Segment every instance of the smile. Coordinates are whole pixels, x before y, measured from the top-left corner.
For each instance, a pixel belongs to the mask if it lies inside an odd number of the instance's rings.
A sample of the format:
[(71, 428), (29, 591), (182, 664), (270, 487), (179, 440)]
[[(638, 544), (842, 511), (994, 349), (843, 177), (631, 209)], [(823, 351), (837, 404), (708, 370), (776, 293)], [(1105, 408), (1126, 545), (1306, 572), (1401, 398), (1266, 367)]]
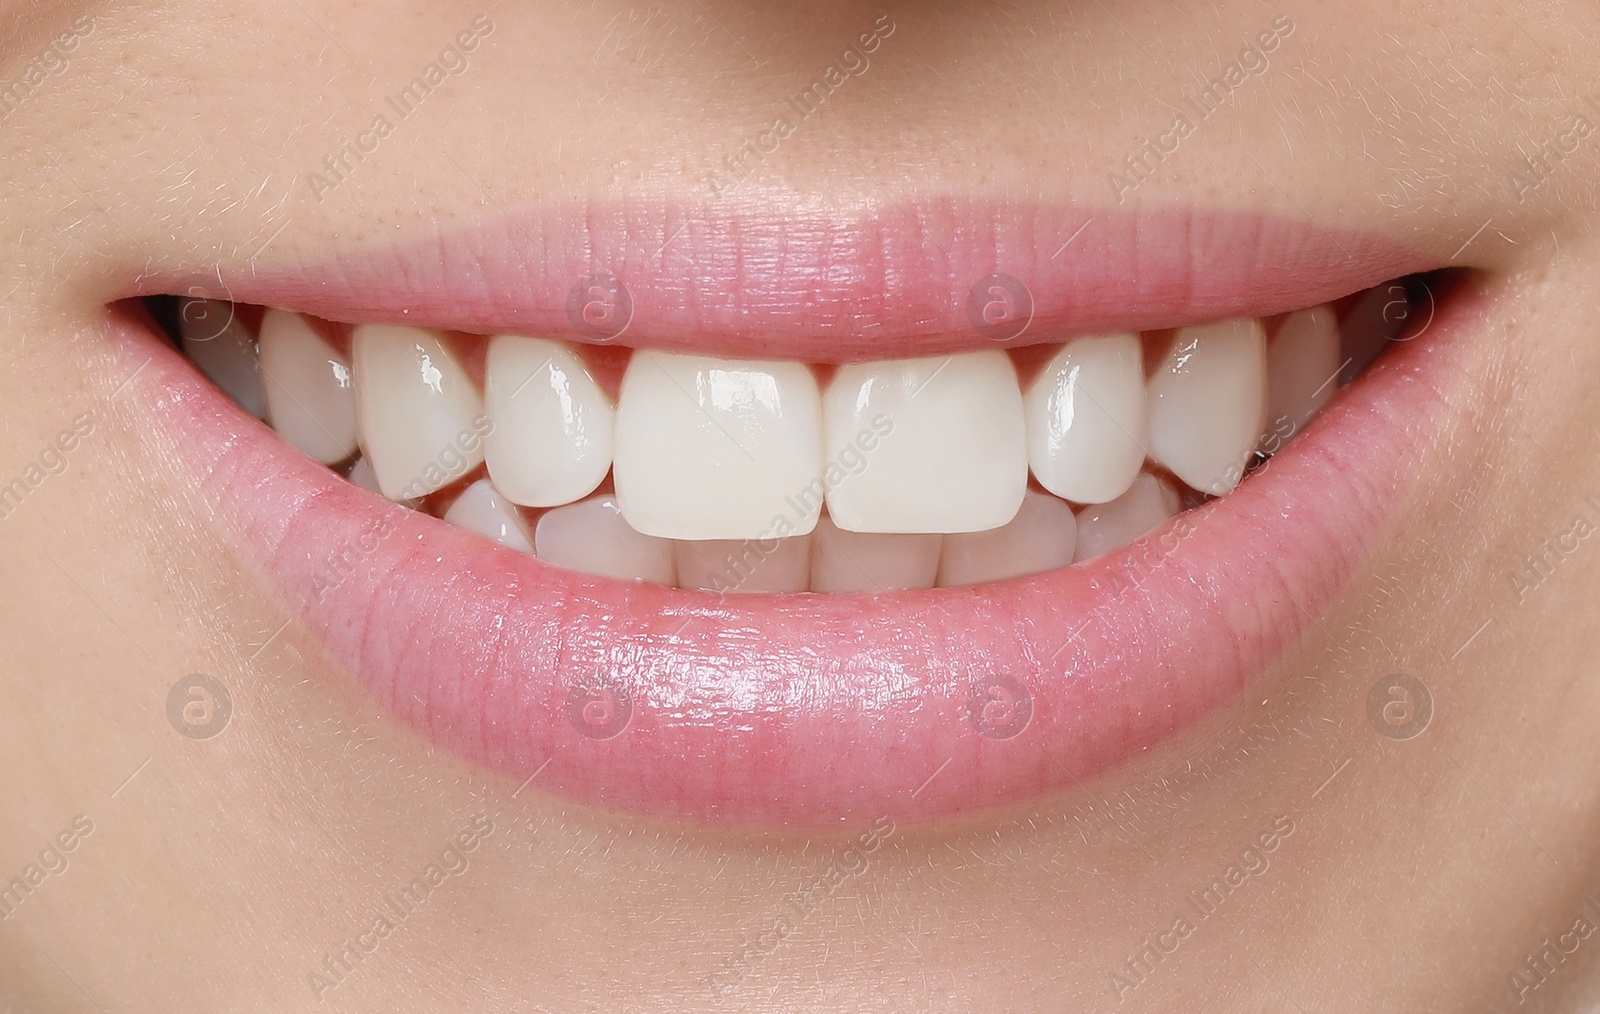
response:
[[(1438, 397), (1421, 380), (1469, 315), (1454, 279), (1375, 241), (1238, 215), (1124, 215), (938, 202), (910, 211), (921, 227), (873, 214), (726, 230), (718, 213), (692, 217), (679, 249), (641, 250), (638, 215), (611, 227), (552, 213), (304, 269), (177, 287), (146, 278), (117, 318), (144, 397), (242, 547), (361, 685), (428, 738), (519, 781), (599, 807), (733, 824), (817, 828), (856, 818), (928, 819), (1024, 801), (1100, 772), (1180, 731), (1266, 671), (1353, 573), (1406, 485)], [(870, 233), (874, 264), (852, 260)]]

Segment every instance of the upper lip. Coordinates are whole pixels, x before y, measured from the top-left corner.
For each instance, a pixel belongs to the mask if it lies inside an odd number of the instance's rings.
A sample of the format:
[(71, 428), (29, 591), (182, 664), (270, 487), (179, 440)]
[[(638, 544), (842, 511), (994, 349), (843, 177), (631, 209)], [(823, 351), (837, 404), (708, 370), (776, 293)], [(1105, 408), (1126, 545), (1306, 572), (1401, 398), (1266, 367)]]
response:
[[(334, 321), (402, 323), (481, 334), (524, 333), (584, 342), (596, 339), (568, 310), (573, 287), (596, 277), (621, 281), (633, 308), (620, 344), (730, 356), (836, 362), (945, 353), (1119, 331), (1144, 331), (1232, 317), (1261, 317), (1314, 305), (1402, 275), (1444, 266), (1440, 261), (1374, 234), (1322, 228), (1263, 212), (1210, 212), (1182, 206), (1129, 209), (964, 198), (893, 202), (840, 215), (821, 208), (757, 215), (716, 205), (631, 201), (495, 213), (453, 230), (438, 229), (395, 242), (342, 244), (328, 261), (299, 261), (268, 248), (257, 263), (220, 265), (212, 271), (152, 270), (120, 296), (191, 291), (307, 313)], [(1024, 284), (1032, 304), (1026, 328), (999, 336), (976, 331), (968, 308), (975, 284), (994, 274), (1009, 275)]]

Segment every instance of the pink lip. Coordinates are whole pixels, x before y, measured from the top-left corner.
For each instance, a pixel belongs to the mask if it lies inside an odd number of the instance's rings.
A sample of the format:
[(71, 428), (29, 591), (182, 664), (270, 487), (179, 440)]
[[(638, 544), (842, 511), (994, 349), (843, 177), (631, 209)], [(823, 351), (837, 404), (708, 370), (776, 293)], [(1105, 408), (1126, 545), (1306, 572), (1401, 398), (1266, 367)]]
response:
[[(1033, 301), (1031, 323), (1009, 345), (1113, 331), (1159, 329), (1202, 320), (1264, 316), (1318, 304), (1415, 271), (1445, 266), (1373, 234), (1321, 229), (1260, 212), (1210, 213), (1187, 208), (1111, 209), (946, 197), (841, 215), (823, 208), (760, 218), (716, 204), (689, 206), (634, 201), (494, 214), (458, 231), (391, 245), (350, 245), (329, 261), (284, 268), (252, 267), (199, 281), (239, 302), (277, 306), (340, 321), (404, 323), (485, 334), (509, 331), (587, 341), (595, 336), (568, 312), (569, 297), (580, 280), (604, 275), (622, 280), (633, 307), (620, 344), (825, 362), (924, 355), (993, 345), (973, 330), (967, 301), (979, 279), (1001, 272), (1023, 281)], [(159, 272), (120, 295), (166, 293), (194, 277)]]
[[(239, 544), (368, 692), (437, 743), (533, 787), (595, 805), (657, 816), (760, 826), (829, 827), (851, 819), (925, 820), (1014, 803), (1075, 784), (1176, 733), (1261, 675), (1338, 591), (1380, 537), (1403, 490), (1414, 481), (1440, 397), (1436, 364), (1479, 318), (1470, 296), (1442, 305), (1426, 339), (1396, 349), (1328, 408), (1312, 427), (1229, 497), (1177, 518), (1142, 542), (1089, 564), (999, 585), (866, 596), (718, 596), (597, 579), (556, 569), (370, 495), (302, 457), (222, 397), (141, 323), (119, 312), (112, 329), (132, 364), (148, 363), (131, 386), (231, 527)], [(1193, 214), (1189, 226), (1208, 235), (1254, 236), (1271, 254), (1247, 246), (1221, 265), (1183, 259), (1169, 276), (1115, 282), (1121, 289), (1167, 293), (1159, 316), (1183, 307), (1213, 307), (1188, 319), (1303, 306), (1419, 265), (1361, 265), (1355, 286), (1329, 283), (1298, 261), (1260, 267), (1286, 249), (1285, 230), (1252, 216), (1201, 228)], [(377, 277), (380, 262), (396, 270), (422, 246), (341, 274), (317, 305), (310, 280), (269, 291), (265, 282), (235, 288), (238, 299), (326, 311), (339, 300), (354, 314), (359, 289), (392, 320), (396, 280)], [(485, 314), (514, 314), (487, 279), (505, 266), (462, 279), (449, 273), (464, 255), (456, 247), (424, 278), (410, 318), (444, 324), (446, 295), (464, 292), (468, 310), (447, 319), (453, 327), (480, 327)], [(1052, 298), (1079, 322), (1111, 320), (1104, 288)], [(853, 288), (847, 271), (805, 273), (801, 290), (825, 280), (836, 295)], [(836, 316), (831, 349), (861, 347)], [(1326, 270), (1325, 252), (1303, 234), (1297, 247)], [(1208, 276), (1213, 266), (1243, 286), (1229, 295)], [(520, 320), (541, 314), (537, 284)], [(1147, 264), (1137, 249), (1114, 263)], [(775, 312), (781, 301), (764, 290), (762, 306)], [(1263, 276), (1245, 279), (1238, 263), (1256, 267)], [(1125, 306), (1114, 326), (1132, 327)], [(910, 269), (892, 273), (912, 288)]]

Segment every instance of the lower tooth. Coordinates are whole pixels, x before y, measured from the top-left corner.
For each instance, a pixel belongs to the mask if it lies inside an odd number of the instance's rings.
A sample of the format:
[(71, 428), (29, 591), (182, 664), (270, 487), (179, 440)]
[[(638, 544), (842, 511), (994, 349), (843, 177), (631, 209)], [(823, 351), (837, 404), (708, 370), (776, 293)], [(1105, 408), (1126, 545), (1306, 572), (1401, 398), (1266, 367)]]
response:
[(226, 301), (186, 298), (179, 302), (179, 327), (184, 353), (202, 373), (246, 412), (259, 419), (265, 415), (265, 395), (259, 374), (257, 344), (241, 321), (237, 319), (234, 305)]
[(455, 481), (483, 462), (482, 435), (484, 431), (482, 398), (454, 356), (434, 333), (401, 326), (363, 325), (355, 329), (353, 341), (357, 403), (362, 448), (385, 496), (397, 501), (426, 495)]
[(1072, 564), (1077, 537), (1077, 524), (1069, 504), (1055, 497), (1029, 490), (1015, 518), (1001, 528), (985, 532), (947, 535), (944, 540), (938, 583), (945, 587), (986, 583), (1054, 570)]
[(675, 583), (673, 542), (645, 535), (632, 529), (624, 519), (613, 495), (605, 494), (578, 503), (549, 509), (539, 518), (534, 535), (535, 554), (544, 562), (567, 569), (608, 578), (646, 581), (669, 586)]
[(1232, 320), (1178, 330), (1166, 357), (1148, 381), (1149, 412), (1148, 443), (1150, 455), (1193, 489), (1217, 495), (1229, 492), (1242, 480), (1247, 462), (1263, 431), (1266, 409), (1264, 329), (1258, 320)]
[(683, 588), (721, 592), (797, 592), (810, 588), (811, 535), (777, 539), (682, 541), (676, 543), (677, 584)]
[(936, 582), (943, 536), (937, 534), (891, 534), (846, 532), (824, 515), (813, 534), (811, 590), (819, 592), (872, 592), (933, 587)]
[(1338, 389), (1337, 374), (1341, 367), (1339, 325), (1332, 307), (1325, 305), (1291, 314), (1281, 326), (1268, 351), (1268, 402), (1267, 431), (1262, 437), (1269, 454), (1274, 452), (1313, 417)]
[(1077, 537), (1074, 562), (1087, 561), (1135, 541), (1180, 511), (1181, 503), (1177, 492), (1168, 482), (1148, 473), (1142, 473), (1122, 496), (1106, 504), (1086, 508), (1077, 515)]
[(453, 525), (482, 535), (508, 547), (530, 554), (534, 554), (534, 547), (515, 506), (505, 499), (488, 479), (480, 479), (467, 487), (444, 514), (442, 520)]
[(356, 418), (350, 365), (300, 315), (269, 308), (262, 318), (259, 345), (259, 367), (265, 386), (268, 421), (281, 437), (307, 455), (328, 465), (348, 459), (356, 448)]

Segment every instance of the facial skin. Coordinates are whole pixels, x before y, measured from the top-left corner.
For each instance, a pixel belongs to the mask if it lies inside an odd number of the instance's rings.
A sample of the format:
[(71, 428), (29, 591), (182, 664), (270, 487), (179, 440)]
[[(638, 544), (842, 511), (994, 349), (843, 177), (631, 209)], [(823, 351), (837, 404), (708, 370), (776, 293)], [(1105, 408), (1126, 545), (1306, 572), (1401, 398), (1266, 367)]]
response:
[[(96, 4), (1, 1), (0, 80), (34, 80), (0, 123), (0, 398), (6, 482), (36, 461), (51, 475), (0, 523), (1, 878), (58, 865), (0, 926), (0, 1010), (1132, 1009), (1481, 1010), (1518, 1006), (1507, 978), (1559, 934), (1573, 951), (1526, 995), (1526, 1009), (1566, 1010), (1600, 990), (1600, 938), (1568, 934), (1600, 886), (1596, 657), (1600, 548), (1582, 539), (1536, 587), (1516, 587), (1526, 556), (1600, 514), (1597, 312), (1600, 275), (1600, 14), (1589, 4), (1310, 3), (926, 5), (500, 4), (473, 51), (439, 57), (485, 10), (454, 3)], [(354, 242), (441, 230), (537, 202), (645, 195), (717, 201), (707, 175), (771, 124), (786, 100), (886, 14), (896, 28), (829, 102), (721, 202), (741, 209), (839, 213), (931, 193), (1115, 204), (1109, 173), (1171, 125), (1181, 103), (1284, 15), (1295, 28), (1124, 202), (1270, 211), (1324, 227), (1368, 230), (1469, 269), (1486, 323), (1440, 387), (1449, 408), (1414, 436), (1426, 449), (1417, 483), (1377, 550), (1301, 641), (1232, 703), (1115, 772), (1028, 806), (942, 824), (783, 834), (639, 821), (547, 797), (440, 752), (363, 698), (241, 558), (144, 411), (117, 390), (131, 372), (103, 335), (104, 309), (148, 273), (311, 265)], [(456, 72), (335, 187), (307, 179), (431, 60)], [(438, 867), (426, 900), (318, 1001), (307, 977), (371, 926), (387, 895)], [(213, 675), (231, 694), (232, 718), (213, 739), (180, 737), (166, 716), (171, 687), (195, 672)], [(1368, 691), (1397, 672), (1432, 691), (1432, 722), (1409, 741), (1376, 734)], [(1175, 947), (1121, 996), (1111, 979), (1147, 941)], [(1546, 143), (1574, 146), (1535, 187), (1511, 180)], [(1187, 902), (1233, 867), (1243, 879), (1203, 918)], [(56, 838), (82, 814), (93, 826), (70, 850)]]

